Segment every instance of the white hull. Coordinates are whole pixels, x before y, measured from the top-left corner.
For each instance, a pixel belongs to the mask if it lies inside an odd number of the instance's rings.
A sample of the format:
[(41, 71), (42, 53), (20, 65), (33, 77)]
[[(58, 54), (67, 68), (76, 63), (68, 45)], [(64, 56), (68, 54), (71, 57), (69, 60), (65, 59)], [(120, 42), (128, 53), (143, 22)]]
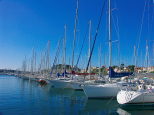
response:
[(85, 93), (88, 98), (109, 98), (116, 97), (117, 94), (120, 90), (120, 86), (119, 86), (116, 84), (103, 84), (101, 85), (87, 85), (83, 86), (83, 89)]
[(68, 80), (62, 80), (56, 79), (54, 80), (50, 80), (50, 82), (53, 86), (55, 88), (71, 88), (70, 81)]
[(143, 105), (144, 104), (145, 105), (154, 104), (154, 93), (153, 92), (145, 91), (122, 91), (124, 90), (120, 91), (117, 95), (117, 100), (119, 104), (138, 104), (141, 105), (139, 104)]
[(71, 81), (70, 85), (71, 83), (71, 88), (75, 90), (84, 90), (82, 88), (82, 84), (84, 83), (72, 81)]

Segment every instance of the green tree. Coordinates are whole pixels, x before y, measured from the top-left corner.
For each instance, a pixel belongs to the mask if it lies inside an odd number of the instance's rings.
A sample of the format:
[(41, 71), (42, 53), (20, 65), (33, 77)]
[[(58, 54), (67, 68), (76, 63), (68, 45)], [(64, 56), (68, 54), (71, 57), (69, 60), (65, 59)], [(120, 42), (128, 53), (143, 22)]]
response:
[(124, 70), (124, 64), (121, 64), (120, 67), (121, 70)]
[(118, 66), (115, 65), (111, 67), (114, 69), (118, 67)]
[(129, 65), (128, 68), (130, 72), (134, 72), (135, 68), (135, 65)]

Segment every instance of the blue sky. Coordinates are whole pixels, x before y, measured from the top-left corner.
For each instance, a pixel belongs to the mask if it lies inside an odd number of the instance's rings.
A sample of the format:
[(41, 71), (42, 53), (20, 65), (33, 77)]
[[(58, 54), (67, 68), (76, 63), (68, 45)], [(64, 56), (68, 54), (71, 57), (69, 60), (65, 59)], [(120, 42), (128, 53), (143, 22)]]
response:
[[(67, 24), (67, 64), (70, 57), (71, 59), (73, 37), (74, 19), (75, 16), (76, 0), (13, 0), (0, 0), (0, 59), (0, 68), (14, 68), (12, 69), (20, 68), (22, 62), (25, 56), (30, 57), (32, 53), (32, 47), (37, 51), (37, 56), (39, 61), (40, 54), (46, 46), (48, 40), (52, 41), (51, 42), (51, 60), (53, 60), (58, 40), (64, 36), (64, 25)], [(113, 17), (112, 28), (112, 39), (115, 40), (120, 39), (120, 59), (118, 56), (117, 43), (113, 43), (113, 65), (119, 64), (119, 58), (121, 63), (132, 64), (133, 52), (133, 47), (138, 43), (140, 27), (141, 27), (142, 18), (145, 2), (146, 1), (146, 6), (140, 43), (138, 60), (138, 64), (142, 65), (144, 61), (145, 53), (145, 45), (147, 38), (149, 41), (149, 47), (150, 57), (152, 60), (153, 52), (152, 47), (154, 43), (149, 40), (154, 40), (154, 5), (151, 0), (112, 0), (112, 13)], [(97, 24), (98, 24), (98, 20), (104, 0), (79, 0), (79, 22), (77, 26), (78, 31), (77, 34), (77, 46), (75, 50), (75, 57), (77, 57), (84, 37), (87, 31), (88, 27), (88, 21), (91, 20), (92, 22), (92, 37), (94, 37)], [(107, 42), (108, 38), (107, 34), (108, 30), (107, 23), (107, 4), (106, 4), (101, 25), (94, 52), (92, 59), (92, 65), (97, 66), (98, 64), (98, 48), (101, 44), (102, 48), (102, 61), (104, 65), (104, 56), (105, 58), (105, 63), (108, 64), (108, 46)], [(85, 46), (82, 55), (82, 59), (79, 65), (83, 67), (87, 64), (87, 60), (88, 40), (86, 40)], [(117, 36), (116, 30), (114, 26), (117, 18), (118, 18), (119, 38)], [(151, 60), (151, 64), (153, 63)]]

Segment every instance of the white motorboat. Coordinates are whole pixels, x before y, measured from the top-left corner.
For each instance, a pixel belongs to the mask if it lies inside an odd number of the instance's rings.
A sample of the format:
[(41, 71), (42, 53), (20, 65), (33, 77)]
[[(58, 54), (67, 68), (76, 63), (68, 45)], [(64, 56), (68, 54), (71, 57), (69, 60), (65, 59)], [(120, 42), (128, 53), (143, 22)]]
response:
[(138, 88), (139, 89), (135, 91), (131, 90), (121, 90), (117, 95), (117, 100), (119, 104), (123, 105), (130, 104), (134, 104), (145, 105), (154, 104), (154, 90), (152, 86), (148, 86), (141, 84), (143, 85), (139, 85)]

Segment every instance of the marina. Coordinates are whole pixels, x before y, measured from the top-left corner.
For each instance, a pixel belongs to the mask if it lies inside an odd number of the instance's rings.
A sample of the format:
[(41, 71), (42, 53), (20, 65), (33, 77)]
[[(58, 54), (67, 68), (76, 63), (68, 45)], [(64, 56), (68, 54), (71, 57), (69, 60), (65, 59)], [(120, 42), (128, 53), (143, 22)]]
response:
[(62, 89), (64, 90), (53, 88), (48, 85), (44, 86), (40, 86), (37, 81), (31, 81), (17, 77), (14, 76), (0, 75), (0, 97), (1, 101), (0, 106), (0, 115), (19, 114), (25, 115), (30, 114), (50, 114), (54, 115), (61, 114), (109, 114), (129, 115), (140, 114), (145, 114), (152, 115), (154, 111), (154, 107), (152, 106), (134, 106), (123, 107), (119, 106), (119, 105), (115, 99), (102, 99), (104, 100), (92, 99), (88, 100), (85, 95), (83, 91), (75, 91), (71, 89)]
[(79, 0), (68, 1), (64, 2), (59, 0), (55, 1), (50, 1), (46, 0), (43, 2), (38, 0), (38, 2), (31, 1), (22, 1), (18, 0), (14, 1), (9, 0), (7, 1), (0, 1), (2, 8), (0, 7), (0, 13), (2, 20), (0, 18), (0, 44), (4, 50), (0, 50), (0, 64), (0, 115), (85, 115), (146, 115), (154, 115), (154, 37), (154, 0), (141, 0), (136, 1), (132, 5), (132, 1), (102, 0), (91, 1), (87, 2)]

